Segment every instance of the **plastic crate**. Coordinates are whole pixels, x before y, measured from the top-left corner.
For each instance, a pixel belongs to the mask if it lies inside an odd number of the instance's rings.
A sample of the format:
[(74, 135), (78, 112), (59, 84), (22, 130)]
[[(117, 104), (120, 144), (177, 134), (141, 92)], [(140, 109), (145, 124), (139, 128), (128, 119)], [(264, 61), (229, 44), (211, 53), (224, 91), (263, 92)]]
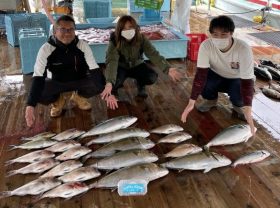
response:
[(139, 22), (146, 22), (157, 21), (161, 21), (162, 19), (162, 17), (160, 11), (156, 10), (148, 9), (144, 9), (144, 11), (143, 15), (139, 17)]
[(117, 26), (115, 25), (117, 24), (112, 22), (117, 18), (115, 17), (109, 17), (105, 18), (88, 18), (85, 20), (89, 23), (93, 25), (93, 27), (102, 28), (111, 28)]
[(108, 1), (100, 1), (84, 0), (83, 4), (84, 8), (84, 13), (85, 19), (90, 18), (96, 18), (107, 17), (111, 17), (112, 15), (112, 2), (107, 0)]
[(12, 45), (13, 46), (17, 46), (19, 45), (18, 36), (19, 30), (23, 28), (39, 28), (37, 27), (43, 28), (46, 32), (47, 28), (47, 24), (46, 21), (47, 17), (44, 14), (40, 13), (27, 13), (25, 14), (13, 14), (5, 15), (5, 26), (7, 35), (8, 43)]
[(19, 36), (22, 34), (38, 33), (45, 33), (45, 30), (42, 28), (23, 28), (19, 30)]
[(43, 44), (47, 41), (47, 37), (45, 33), (39, 32), (35, 32), (33, 33), (24, 33), (20, 34), (19, 39), (20, 47), (21, 63), (22, 73), (24, 74), (28, 74), (33, 72), (34, 70), (34, 66), (37, 56), (39, 50)]
[(14, 14), (10, 15), (5, 15), (5, 25), (7, 36), (8, 43), (12, 45), (13, 46), (18, 46), (19, 44), (18, 39), (18, 35), (19, 29), (24, 28), (28, 28), (29, 26), (28, 16), (27, 16), (24, 14)]
[(135, 5), (135, 0), (127, 0), (128, 2), (127, 1), (128, 7), (129, 14), (130, 13), (134, 13), (141, 12), (141, 14), (144, 10), (144, 8), (143, 7), (139, 7)]
[(185, 35), (189, 38), (187, 50), (188, 57), (187, 58), (192, 61), (196, 61), (198, 56), (198, 53), (200, 45), (204, 40), (208, 38), (206, 34), (196, 33), (192, 33), (194, 34), (187, 34)]

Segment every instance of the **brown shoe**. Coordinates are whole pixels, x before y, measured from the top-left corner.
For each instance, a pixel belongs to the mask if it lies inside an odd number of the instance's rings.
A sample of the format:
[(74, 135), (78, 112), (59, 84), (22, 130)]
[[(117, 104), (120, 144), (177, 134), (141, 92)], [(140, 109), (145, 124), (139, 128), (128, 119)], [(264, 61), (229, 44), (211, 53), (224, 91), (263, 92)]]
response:
[(201, 103), (196, 106), (196, 109), (201, 112), (206, 112), (210, 110), (212, 108), (217, 106), (217, 99), (213, 100), (210, 100), (204, 99)]
[(71, 97), (70, 100), (70, 101), (75, 103), (78, 107), (79, 109), (84, 110), (90, 110), (92, 107), (91, 103), (89, 103), (88, 99), (78, 95), (76, 92), (73, 92)]
[(61, 94), (57, 100), (56, 102), (55, 100), (55, 102), (51, 104), (50, 115), (52, 117), (57, 117), (61, 115), (63, 108), (65, 104), (65, 99), (63, 95)]

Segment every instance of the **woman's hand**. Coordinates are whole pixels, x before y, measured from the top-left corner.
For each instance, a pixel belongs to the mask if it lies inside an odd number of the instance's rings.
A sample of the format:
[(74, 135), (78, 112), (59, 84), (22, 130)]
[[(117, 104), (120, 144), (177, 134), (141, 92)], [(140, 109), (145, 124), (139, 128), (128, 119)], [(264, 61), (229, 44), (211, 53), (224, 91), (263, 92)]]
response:
[(117, 109), (118, 107), (118, 102), (117, 104), (118, 101), (114, 95), (111, 95), (109, 96), (105, 99), (107, 104), (107, 107), (113, 110)]
[(110, 95), (111, 97), (112, 85), (111, 83), (107, 83), (105, 86), (105, 88), (101, 94), (101, 98), (104, 100), (106, 100)]

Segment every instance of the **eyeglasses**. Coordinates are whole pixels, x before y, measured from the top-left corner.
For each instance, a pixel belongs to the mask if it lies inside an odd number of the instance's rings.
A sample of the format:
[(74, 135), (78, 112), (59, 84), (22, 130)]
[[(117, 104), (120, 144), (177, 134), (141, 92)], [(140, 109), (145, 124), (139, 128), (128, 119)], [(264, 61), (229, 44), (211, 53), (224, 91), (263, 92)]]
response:
[(58, 30), (62, 33), (71, 33), (75, 31), (75, 28), (68, 28), (70, 29), (62, 28), (57, 28), (57, 30)]

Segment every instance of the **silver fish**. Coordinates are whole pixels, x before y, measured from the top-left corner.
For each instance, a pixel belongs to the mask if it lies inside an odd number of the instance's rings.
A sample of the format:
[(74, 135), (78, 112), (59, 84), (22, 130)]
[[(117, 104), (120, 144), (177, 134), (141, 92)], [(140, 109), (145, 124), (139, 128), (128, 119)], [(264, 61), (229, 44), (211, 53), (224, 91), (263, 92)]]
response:
[(53, 145), (57, 143), (57, 141), (48, 139), (42, 139), (38, 140), (27, 142), (23, 144), (19, 145), (11, 145), (12, 148), (9, 150), (18, 149), (28, 149), (26, 150), (35, 149), (39, 149), (48, 147)]
[(145, 130), (137, 128), (126, 128), (128, 129), (123, 129), (107, 134), (101, 135), (98, 137), (94, 139), (93, 139), (86, 144), (86, 146), (88, 146), (95, 143), (107, 143), (116, 141), (127, 138), (132, 137), (147, 137), (151, 134)]
[(41, 133), (37, 135), (30, 137), (23, 137), (21, 140), (33, 141), (43, 139), (47, 139), (52, 137), (56, 135), (55, 133), (49, 132), (44, 132), (42, 133)]
[(192, 136), (185, 132), (177, 132), (170, 134), (162, 138), (157, 142), (159, 143), (178, 143), (188, 140), (192, 138)]
[(280, 80), (280, 71), (277, 69), (271, 66), (267, 66), (261, 65), (263, 67), (267, 68), (270, 73), (271, 74), (273, 79), (276, 80)]
[(164, 155), (166, 157), (183, 157), (183, 156), (197, 153), (202, 152), (203, 149), (193, 144), (183, 144), (175, 148), (169, 152)]
[(149, 149), (153, 147), (154, 147), (155, 143), (148, 139), (140, 137), (137, 137), (133, 138), (129, 138), (110, 143), (105, 145), (93, 152), (85, 156), (83, 159), (85, 161), (89, 158), (93, 157), (94, 158), (111, 156), (112, 155), (118, 151), (121, 151), (135, 149)]
[(69, 199), (75, 196), (85, 192), (89, 190), (89, 188), (85, 183), (79, 182), (71, 182), (69, 183), (63, 184), (45, 193), (39, 198), (37, 199), (39, 200), (43, 198), (55, 198), (59, 197), (67, 199)]
[(88, 166), (86, 167), (81, 167), (62, 176), (58, 178), (59, 180), (63, 181), (63, 183), (73, 182), (77, 182), (80, 181), (80, 182), (92, 179), (93, 178), (95, 178), (101, 175), (101, 173), (93, 167)]
[(260, 77), (266, 80), (272, 80), (272, 76), (271, 74), (266, 67), (255, 66), (254, 69), (254, 74), (258, 77)]
[(204, 173), (209, 172), (211, 169), (226, 166), (231, 164), (231, 160), (224, 156), (216, 153), (212, 152), (209, 156), (204, 153), (199, 153), (185, 156), (174, 159), (165, 163), (161, 164), (161, 166), (168, 168), (173, 169), (186, 170), (184, 169), (193, 170), (204, 170)]
[(252, 135), (251, 132), (250, 127), (249, 125), (245, 125), (237, 124), (239, 125), (234, 125), (229, 127), (225, 129), (221, 132), (216, 135), (205, 147), (207, 150), (210, 146), (229, 145), (236, 144), (238, 143), (247, 142)]
[(46, 160), (40, 161), (33, 163), (30, 164), (22, 168), (8, 172), (7, 177), (17, 174), (21, 174), (36, 173), (41, 173), (59, 164), (59, 162), (54, 160), (55, 159), (48, 159)]
[(280, 93), (280, 85), (279, 85), (272, 83), (271, 83), (269, 87), (270, 88), (274, 90), (275, 90)]
[(10, 160), (6, 162), (6, 165), (9, 165), (15, 163), (31, 163), (43, 160), (50, 158), (52, 158), (56, 155), (54, 153), (46, 150), (38, 150), (24, 155), (15, 159)]
[(161, 126), (151, 130), (150, 133), (163, 134), (168, 134), (177, 132), (185, 130), (182, 127), (174, 124), (167, 124), (162, 126)]
[(46, 149), (46, 150), (57, 153), (58, 152), (63, 152), (68, 150), (74, 147), (82, 146), (81, 145), (80, 143), (73, 140), (67, 140), (65, 141), (59, 142), (52, 146)]
[(159, 166), (153, 163), (149, 163), (145, 164), (135, 165), (134, 166), (123, 168), (112, 173), (102, 178), (96, 182), (88, 186), (91, 188), (113, 188), (117, 187), (120, 180), (135, 179), (145, 180), (145, 181), (149, 182), (153, 180), (157, 179), (166, 175), (169, 173), (168, 169)]
[(80, 162), (75, 160), (69, 160), (59, 164), (44, 174), (39, 177), (40, 178), (52, 177), (61, 176), (74, 170), (78, 168), (83, 166), (84, 165)]
[(80, 136), (86, 132), (84, 131), (78, 130), (74, 128), (70, 129), (69, 129), (60, 133), (50, 139), (52, 139), (58, 141), (68, 140), (73, 139)]
[(74, 147), (66, 151), (60, 155), (55, 158), (57, 160), (63, 161), (73, 159), (78, 159), (83, 156), (91, 152), (92, 150), (86, 147), (82, 146), (77, 146), (79, 147)]
[(126, 150), (128, 151), (123, 151), (115, 154), (111, 156), (100, 160), (95, 163), (91, 164), (91, 166), (100, 169), (110, 170), (114, 169), (118, 169), (138, 164), (149, 163), (154, 162), (158, 160), (158, 158), (154, 153), (150, 152), (147, 150)]
[(271, 88), (265, 87), (261, 88), (261, 89), (264, 95), (266, 95), (268, 97), (276, 99), (280, 99), (280, 92), (277, 91)]
[(14, 196), (36, 195), (37, 195), (41, 194), (58, 186), (62, 183), (61, 181), (55, 178), (41, 178), (43, 179), (38, 179), (30, 182), (12, 191), (7, 191), (0, 193), (0, 199), (5, 197)]
[(81, 138), (88, 137), (86, 136), (91, 136), (108, 133), (112, 132), (117, 130), (126, 128), (130, 126), (137, 121), (137, 118), (132, 116), (119, 116), (105, 121), (95, 126), (86, 133), (79, 138)]
[(232, 165), (233, 167), (237, 167), (235, 166), (242, 164), (246, 164), (253, 163), (261, 161), (270, 156), (270, 153), (268, 151), (264, 150), (257, 150), (259, 151), (252, 152), (242, 156), (235, 161)]

